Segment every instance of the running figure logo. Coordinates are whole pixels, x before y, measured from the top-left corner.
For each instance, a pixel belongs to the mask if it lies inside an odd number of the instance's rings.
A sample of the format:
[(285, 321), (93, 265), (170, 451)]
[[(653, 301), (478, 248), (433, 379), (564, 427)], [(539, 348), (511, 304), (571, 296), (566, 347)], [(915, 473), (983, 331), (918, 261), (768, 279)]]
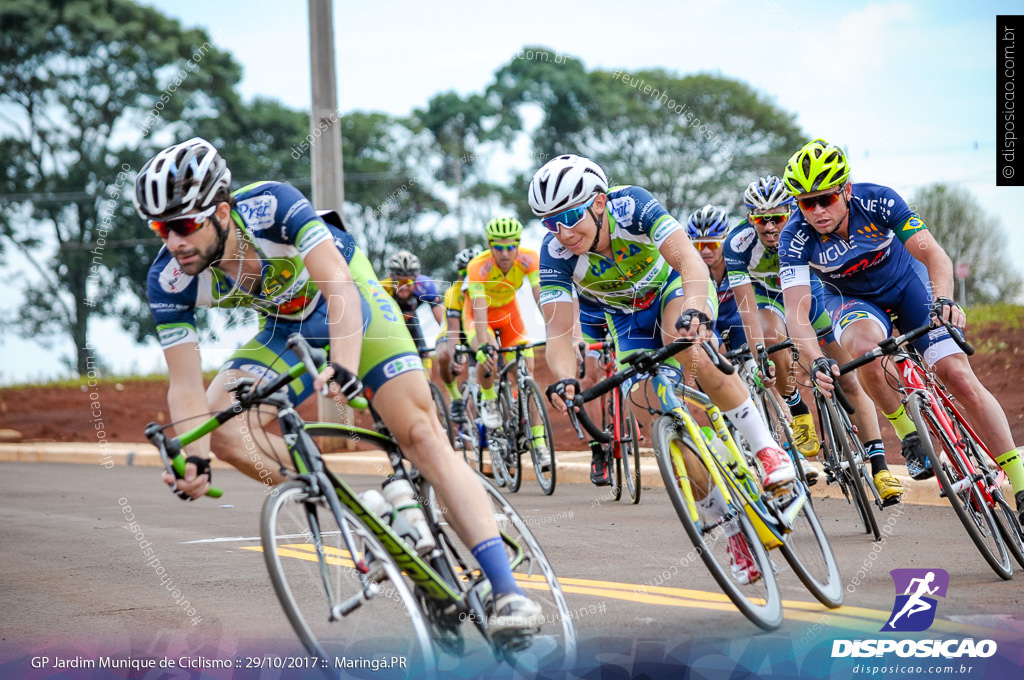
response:
[(895, 569), (890, 572), (897, 593), (891, 616), (881, 631), (919, 632), (928, 629), (934, 621), (937, 601), (932, 596), (946, 597), (950, 575), (945, 570), (937, 568), (929, 569)]

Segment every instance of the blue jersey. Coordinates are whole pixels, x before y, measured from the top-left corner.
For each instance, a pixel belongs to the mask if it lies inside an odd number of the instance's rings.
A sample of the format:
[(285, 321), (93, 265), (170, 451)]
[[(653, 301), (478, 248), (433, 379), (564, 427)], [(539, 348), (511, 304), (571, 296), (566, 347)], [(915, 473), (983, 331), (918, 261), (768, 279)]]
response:
[(554, 234), (548, 233), (543, 242), (540, 255), (541, 305), (562, 301), (571, 302), (574, 286), (606, 311), (625, 313), (646, 309), (654, 303), (673, 272), (659, 252), (660, 245), (673, 233), (683, 228), (646, 189), (633, 186), (615, 187), (607, 194), (606, 211), (613, 259), (594, 253), (575, 255), (559, 243)]
[(161, 249), (150, 268), (147, 282), (148, 298), (163, 349), (187, 342), (199, 342), (195, 324), (195, 308), (200, 307), (252, 307), (265, 317), (289, 321), (301, 321), (311, 316), (318, 307), (327, 304), (303, 264), (303, 257), (323, 241), (333, 241), (353, 271), (353, 278), (376, 279), (369, 263), (356, 246), (350, 234), (322, 220), (306, 198), (292, 186), (277, 182), (259, 182), (235, 191), (236, 206), (231, 213), (232, 226), (246, 233), (261, 260), (262, 270), (261, 280), (252, 293), (218, 268), (208, 267), (194, 277), (183, 273), (166, 246)]
[(398, 283), (390, 279), (380, 281), (381, 285), (394, 299), (404, 316), (409, 317), (415, 315), (417, 308), (423, 304), (428, 304), (433, 308), (442, 304), (443, 300), (438, 291), (436, 283), (429, 277), (423, 274), (418, 274), (413, 284), (411, 293), (404, 299), (396, 295), (399, 288)]
[(731, 231), (725, 239), (724, 256), (730, 285), (734, 286), (751, 283), (757, 292), (768, 293), (782, 293), (779, 281), (779, 260), (778, 249), (766, 247), (760, 240), (754, 227), (745, 220)]
[(918, 270), (917, 261), (902, 244), (911, 236), (926, 227), (917, 215), (913, 213), (902, 198), (890, 188), (873, 184), (859, 183), (853, 185), (853, 196), (849, 203), (849, 239), (834, 234), (820, 235), (805, 220), (800, 212), (794, 213), (782, 231), (779, 245), (781, 285), (784, 289), (796, 285), (810, 285), (810, 271), (818, 275), (827, 291), (860, 297), (884, 296), (901, 288), (908, 273)]

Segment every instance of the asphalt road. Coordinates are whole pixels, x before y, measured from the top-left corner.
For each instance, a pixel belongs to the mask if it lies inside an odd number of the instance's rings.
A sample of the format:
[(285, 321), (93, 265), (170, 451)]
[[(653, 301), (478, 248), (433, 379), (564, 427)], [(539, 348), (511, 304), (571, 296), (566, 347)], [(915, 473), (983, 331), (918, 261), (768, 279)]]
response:
[[(909, 636), (993, 638), (1019, 672), (1024, 644), (1024, 575), (1002, 582), (981, 559), (948, 507), (907, 505), (886, 511), (879, 522), (889, 534), (877, 544), (856, 528), (854, 509), (841, 500), (817, 499), (814, 504), (832, 541), (847, 587), (845, 606), (829, 611), (815, 601), (777, 556), (786, 620), (779, 630), (764, 634), (727, 602), (700, 561), (678, 566), (692, 550), (663, 489), (647, 488), (639, 506), (610, 500), (603, 489), (581, 484), (563, 484), (548, 498), (531, 482), (511, 500), (530, 525), (563, 581), (581, 640), (581, 661), (618, 667), (619, 672), (599, 677), (634, 677), (640, 672), (677, 677), (683, 664), (701, 672), (690, 677), (728, 677), (738, 667), (761, 677), (855, 677), (854, 665), (864, 659), (830, 659), (833, 639), (875, 638), (892, 611), (895, 593), (890, 570), (898, 568), (944, 568), (949, 574), (949, 589), (928, 632)], [(0, 612), (0, 677), (108, 677), (104, 675), (64, 675), (54, 668), (55, 659), (193, 659), (195, 665), (178, 677), (243, 677), (236, 659), (257, 654), (304, 655), (269, 583), (258, 545), (258, 517), (266, 489), (232, 471), (217, 473), (225, 497), (184, 504), (163, 489), (153, 468), (2, 462), (0, 466)], [(991, 658), (961, 677), (997, 677)], [(149, 561), (155, 556), (180, 593), (172, 594)], [(234, 671), (202, 668), (212, 660), (235, 660)], [(896, 674), (888, 677), (949, 677), (949, 672)], [(644, 587), (661, 586), (665, 597), (643, 598)], [(128, 531), (127, 506), (144, 537)], [(359, 489), (377, 483), (367, 476), (351, 480)], [(47, 668), (31, 669), (32, 658), (47, 656)], [(281, 677), (280, 671), (264, 671), (260, 677)]]

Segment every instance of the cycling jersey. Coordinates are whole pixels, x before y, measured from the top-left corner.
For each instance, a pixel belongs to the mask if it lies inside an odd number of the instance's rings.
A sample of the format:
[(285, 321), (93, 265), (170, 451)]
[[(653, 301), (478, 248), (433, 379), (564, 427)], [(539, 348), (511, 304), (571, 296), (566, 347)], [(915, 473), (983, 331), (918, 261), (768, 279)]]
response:
[(714, 330), (719, 340), (727, 340), (731, 348), (737, 348), (747, 342), (742, 320), (732, 286), (730, 276), (723, 276), (722, 280), (716, 283), (716, 288), (718, 303), (718, 313), (715, 323)]
[(436, 283), (429, 277), (423, 274), (419, 274), (411, 285), (412, 289), (411, 293), (404, 299), (398, 296), (397, 293), (400, 287), (397, 281), (390, 279), (385, 279), (380, 281), (382, 287), (392, 296), (405, 317), (408, 318), (415, 315), (417, 308), (424, 304), (428, 304), (433, 308), (442, 304), (442, 298), (438, 292)]
[(526, 248), (519, 248), (517, 256), (508, 272), (502, 272), (495, 262), (490, 250), (484, 251), (468, 263), (466, 277), (469, 299), (487, 298), (489, 308), (503, 307), (515, 301), (517, 291), (522, 285), (524, 280), (528, 280), (531, 286), (539, 286), (539, 257), (536, 251)]
[[(889, 312), (897, 313), (901, 330), (906, 331), (928, 323), (932, 297), (926, 267), (909, 253), (904, 244), (909, 237), (927, 227), (894, 190), (877, 184), (853, 183), (853, 196), (849, 203), (848, 240), (835, 234), (819, 235), (798, 211), (788, 221), (780, 236), (780, 280), (783, 288), (811, 284), (812, 270), (824, 284), (824, 300), (838, 341), (849, 324), (861, 320), (873, 320), (888, 336), (892, 329)], [(914, 343), (930, 364), (960, 351), (945, 329), (937, 329)]]
[(633, 186), (615, 187), (607, 196), (606, 213), (614, 260), (595, 253), (575, 255), (565, 247), (549, 232), (545, 237), (541, 251), (541, 304), (572, 301), (573, 285), (577, 286), (584, 294), (605, 307), (620, 312), (647, 309), (652, 305), (673, 271), (658, 251), (661, 245), (672, 233), (683, 228), (647, 190)]
[(464, 308), (466, 294), (468, 287), (467, 280), (463, 278), (452, 283), (447, 290), (443, 299), (443, 304), (446, 311), (446, 316), (457, 318), (461, 316)]
[[(323, 222), (304, 196), (292, 186), (277, 182), (258, 182), (233, 192), (237, 203), (231, 214), (232, 226), (244, 233), (262, 262), (262, 275), (256, 291), (250, 294), (222, 270), (210, 266), (195, 276), (184, 274), (166, 246), (161, 249), (150, 268), (147, 283), (149, 301), (162, 347), (166, 349), (185, 343), (199, 343), (195, 323), (196, 307), (252, 307), (259, 313), (260, 329), (255, 337), (236, 351), (221, 370), (235, 367), (261, 377), (273, 377), (298, 359), (284, 348), (290, 332), (300, 332), (316, 347), (325, 347), (330, 339), (325, 300), (302, 261), (315, 246), (331, 240), (345, 259), (361, 297), (364, 340), (358, 375), (372, 390), (395, 375), (422, 367), (417, 353), (393, 300), (383, 291), (367, 258), (345, 230)], [(308, 375), (288, 386), (294, 401), (300, 401), (311, 393), (312, 378)]]

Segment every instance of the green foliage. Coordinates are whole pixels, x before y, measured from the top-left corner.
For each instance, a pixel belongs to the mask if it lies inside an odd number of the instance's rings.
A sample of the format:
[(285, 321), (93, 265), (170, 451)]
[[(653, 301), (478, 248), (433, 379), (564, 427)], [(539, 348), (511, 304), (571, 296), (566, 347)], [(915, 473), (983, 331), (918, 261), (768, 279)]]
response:
[[(1003, 246), (1006, 236), (998, 219), (986, 213), (976, 198), (964, 188), (938, 183), (919, 190), (912, 200), (912, 207), (922, 219), (954, 264), (965, 263), (970, 266), (970, 276), (965, 280), (967, 299), (959, 302), (974, 305), (1018, 301), (1024, 286), (1020, 274), (1007, 259)], [(959, 296), (959, 286), (954, 290)]]
[(987, 305), (975, 305), (966, 310), (969, 327), (974, 328), (992, 326), (1008, 329), (1018, 329), (1024, 326), (1024, 306), (1015, 304), (1002, 303)]

